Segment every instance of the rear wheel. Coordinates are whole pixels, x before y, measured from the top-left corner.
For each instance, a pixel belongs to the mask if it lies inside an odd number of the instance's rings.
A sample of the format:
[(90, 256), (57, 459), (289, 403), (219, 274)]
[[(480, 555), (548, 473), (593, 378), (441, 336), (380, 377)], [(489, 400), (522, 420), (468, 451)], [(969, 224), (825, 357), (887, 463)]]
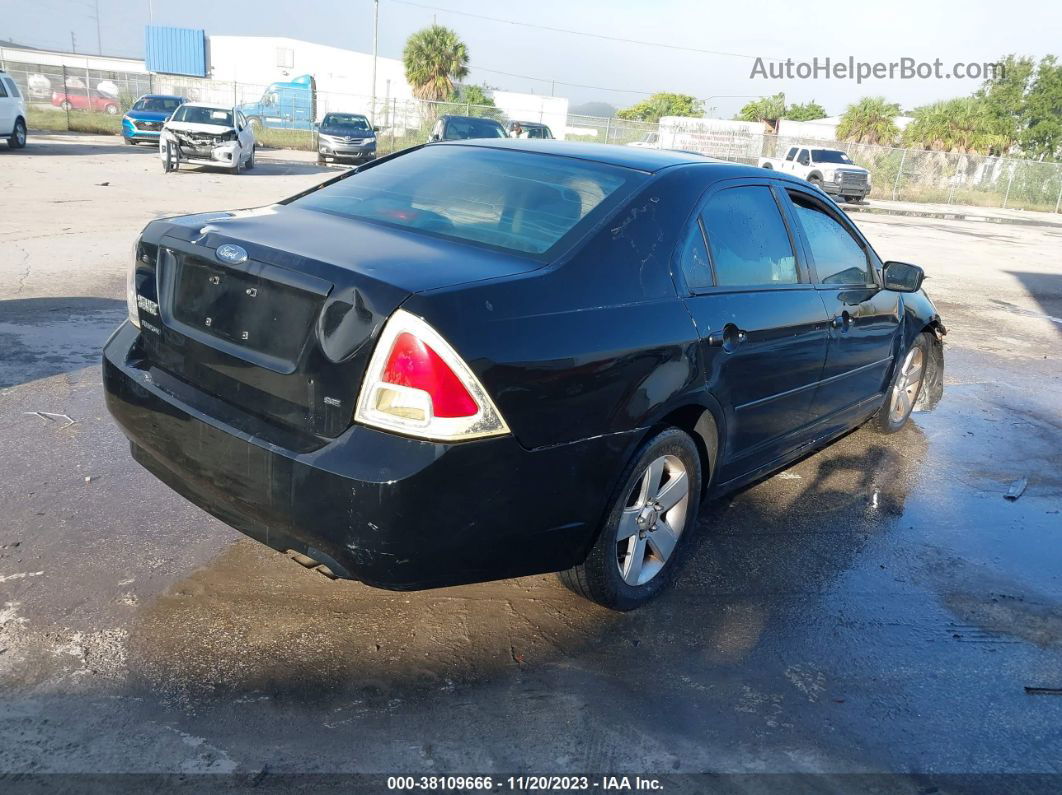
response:
[(701, 460), (693, 440), (682, 429), (670, 428), (658, 434), (645, 443), (627, 469), (596, 543), (583, 563), (561, 574), (562, 579), (573, 591), (608, 608), (624, 611), (639, 607), (661, 591), (672, 577), (686, 537), (696, 522), (701, 492)]
[(68, 111), (72, 109), (72, 106), (70, 102), (65, 100), (60, 103), (60, 108), (65, 111)]
[(109, 104), (104, 107), (105, 112), (109, 115), (116, 115), (119, 109), (117, 105)]
[(13, 149), (23, 148), (26, 144), (27, 137), (26, 126), (24, 120), (20, 118), (17, 119), (11, 135), (8, 139), (9, 146)]
[(878, 430), (884, 433), (893, 433), (899, 430), (906, 424), (921, 393), (929, 360), (929, 343), (928, 334), (924, 332), (917, 336), (903, 357), (894, 374), (892, 384), (886, 396), (886, 400), (875, 417), (875, 424)]

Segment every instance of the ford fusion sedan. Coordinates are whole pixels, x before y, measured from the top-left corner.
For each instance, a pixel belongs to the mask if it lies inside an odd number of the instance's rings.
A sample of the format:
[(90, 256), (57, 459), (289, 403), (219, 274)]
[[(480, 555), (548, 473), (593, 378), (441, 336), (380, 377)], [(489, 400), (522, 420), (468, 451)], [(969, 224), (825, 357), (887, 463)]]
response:
[(201, 103), (186, 103), (178, 107), (163, 127), (159, 141), (160, 157), (164, 171), (170, 172), (178, 169), (181, 164), (214, 166), (228, 169), (234, 174), (239, 174), (242, 168), (253, 169), (255, 165), (256, 144), (253, 132), (242, 112), (233, 108)]
[(353, 162), (368, 162), (376, 157), (376, 130), (365, 116), (359, 114), (339, 113), (327, 113), (318, 127), (318, 162), (323, 163), (330, 158), (335, 162), (346, 160)]
[(122, 135), (127, 144), (134, 145), (142, 141), (157, 143), (160, 137), (162, 128), (177, 108), (187, 100), (181, 96), (148, 94), (140, 97), (122, 118)]
[(940, 397), (943, 367), (941, 318), (921, 287), (920, 267), (882, 260), (847, 216), (822, 192), (793, 177), (688, 154), (543, 140), (502, 139), (427, 145), (388, 156), (272, 206), (152, 221), (138, 239), (128, 281), (129, 317), (104, 347), (103, 374), (108, 407), (131, 442), (132, 457), (176, 491), (242, 532), (324, 573), (391, 589), (414, 589), (557, 571), (574, 590), (612, 609), (631, 609), (651, 598), (676, 574), (697, 527), (699, 504), (764, 476), (865, 422), (885, 433), (902, 429), (915, 406), (929, 407)]

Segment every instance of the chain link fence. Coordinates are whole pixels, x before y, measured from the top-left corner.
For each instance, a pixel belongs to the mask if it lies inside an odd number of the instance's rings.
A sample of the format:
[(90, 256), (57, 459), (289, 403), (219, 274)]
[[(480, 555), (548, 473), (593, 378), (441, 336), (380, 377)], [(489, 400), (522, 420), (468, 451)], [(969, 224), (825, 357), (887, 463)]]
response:
[(317, 151), (315, 122), (331, 111), (366, 114), (378, 128), (378, 153), (383, 154), (426, 142), (438, 117), (448, 114), (493, 118), (504, 124), (511, 120), (550, 123), (554, 137), (570, 140), (689, 151), (755, 166), (761, 157), (783, 157), (791, 145), (843, 149), (855, 163), (870, 170), (874, 199), (1062, 212), (1062, 163), (776, 136), (751, 132), (748, 125), (697, 119), (665, 119), (662, 124), (571, 114), (562, 120), (542, 118), (542, 106), (509, 109), (450, 102), (432, 102), (383, 96), (371, 97), (305, 88), (302, 92), (295, 88), (167, 75), (106, 71), (5, 61), (0, 66), (15, 79), (28, 103), (31, 129), (121, 133), (121, 117), (145, 93), (174, 94), (192, 100), (239, 107), (254, 125), (260, 145)]

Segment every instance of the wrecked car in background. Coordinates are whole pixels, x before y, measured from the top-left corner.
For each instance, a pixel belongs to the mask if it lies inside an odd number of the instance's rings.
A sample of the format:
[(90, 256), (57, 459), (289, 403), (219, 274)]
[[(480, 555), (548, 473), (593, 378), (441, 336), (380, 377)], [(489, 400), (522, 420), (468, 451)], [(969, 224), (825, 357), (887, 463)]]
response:
[(181, 164), (213, 166), (225, 168), (237, 175), (242, 168), (252, 169), (255, 165), (256, 144), (253, 132), (242, 113), (235, 109), (204, 103), (185, 103), (178, 108), (163, 126), (159, 141), (160, 158), (165, 172), (175, 171)]

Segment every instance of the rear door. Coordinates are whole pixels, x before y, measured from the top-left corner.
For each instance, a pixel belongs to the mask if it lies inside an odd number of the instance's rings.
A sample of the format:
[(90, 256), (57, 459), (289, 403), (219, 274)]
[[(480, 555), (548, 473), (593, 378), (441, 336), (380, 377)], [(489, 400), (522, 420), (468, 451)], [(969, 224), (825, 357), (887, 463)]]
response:
[(879, 273), (881, 264), (873, 250), (851, 222), (835, 205), (808, 190), (793, 185), (785, 191), (793, 218), (793, 224), (814, 277), (815, 287), (830, 320), (830, 342), (826, 363), (813, 405), (814, 416), (820, 418), (839, 413), (881, 394), (886, 386), (899, 333), (900, 311), (899, 294), (881, 289)]
[(685, 300), (697, 327), (708, 388), (724, 408), (725, 421), (720, 483), (760, 467), (783, 452), (808, 420), (811, 400), (824, 363), (828, 339), (826, 313), (800, 257), (779, 202), (784, 200), (771, 186), (771, 179), (753, 179), (724, 183), (710, 190), (689, 226), (675, 271), (682, 275)]

